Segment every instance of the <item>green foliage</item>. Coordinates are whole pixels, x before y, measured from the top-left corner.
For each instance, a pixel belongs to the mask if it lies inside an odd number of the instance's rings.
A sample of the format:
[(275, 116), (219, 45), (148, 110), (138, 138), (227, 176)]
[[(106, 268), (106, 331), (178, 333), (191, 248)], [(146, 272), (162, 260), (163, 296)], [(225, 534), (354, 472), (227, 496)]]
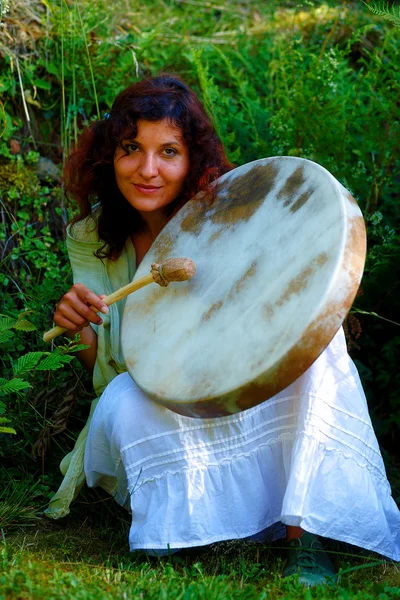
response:
[[(8, 397), (12, 394), (23, 396), (29, 388), (32, 388), (31, 384), (20, 377), (34, 371), (55, 371), (70, 363), (74, 357), (70, 353), (75, 353), (87, 347), (74, 340), (67, 345), (58, 347), (54, 352), (42, 351), (29, 352), (12, 361), (12, 379), (7, 379), (0, 377), (0, 397)], [(25, 318), (25, 313), (23, 313), (16, 319), (9, 317), (0, 317), (0, 331), (3, 335), (3, 341), (9, 341), (14, 335), (12, 330), (27, 332), (36, 331), (36, 326)], [(17, 434), (13, 428), (0, 426), (0, 433), (8, 433)], [(5, 405), (2, 401), (0, 404), (0, 414), (4, 414)], [(0, 423), (11, 422), (6, 417), (0, 417)]]
[(31, 387), (29, 383), (25, 381), (18, 379), (13, 379), (9, 381), (3, 378), (0, 378), (0, 396), (4, 396), (8, 395), (12, 393), (19, 393), (28, 388)]

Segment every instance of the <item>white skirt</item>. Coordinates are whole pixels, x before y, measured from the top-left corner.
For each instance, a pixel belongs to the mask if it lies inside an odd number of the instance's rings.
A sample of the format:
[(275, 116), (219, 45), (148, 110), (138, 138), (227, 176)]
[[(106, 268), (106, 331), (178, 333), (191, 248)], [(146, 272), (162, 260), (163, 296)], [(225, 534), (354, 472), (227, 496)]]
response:
[[(392, 497), (383, 462), (371, 423), (364, 394), (355, 366), (347, 354), (344, 335), (341, 329), (328, 347), (306, 373), (272, 399), (242, 413), (217, 419), (196, 419), (178, 415), (149, 399), (126, 372), (115, 378), (105, 390), (94, 412), (85, 448), (85, 472), (88, 485), (105, 487), (121, 505), (131, 509), (132, 519), (129, 540), (131, 550), (164, 550), (205, 545), (217, 541), (252, 537), (278, 523), (299, 526), (312, 533), (369, 549), (400, 561), (400, 513)], [(278, 536), (284, 533), (281, 526)]]

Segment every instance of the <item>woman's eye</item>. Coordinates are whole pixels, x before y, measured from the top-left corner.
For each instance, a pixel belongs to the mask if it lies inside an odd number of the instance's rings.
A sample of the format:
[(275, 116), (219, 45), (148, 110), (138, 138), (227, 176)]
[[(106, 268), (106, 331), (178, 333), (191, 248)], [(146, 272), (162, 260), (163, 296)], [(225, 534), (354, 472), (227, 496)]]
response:
[(169, 157), (172, 157), (176, 155), (177, 153), (176, 149), (172, 148), (165, 148), (164, 150), (164, 154)]
[(138, 150), (138, 146), (136, 144), (132, 143), (123, 143), (122, 146), (125, 152), (130, 153), (135, 152)]

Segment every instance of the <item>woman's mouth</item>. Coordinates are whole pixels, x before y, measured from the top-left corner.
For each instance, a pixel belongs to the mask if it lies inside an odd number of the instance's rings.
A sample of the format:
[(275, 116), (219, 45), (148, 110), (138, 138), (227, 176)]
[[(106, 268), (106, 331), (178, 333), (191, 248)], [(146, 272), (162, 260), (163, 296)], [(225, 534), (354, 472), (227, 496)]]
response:
[(160, 188), (161, 190), (161, 186), (155, 186), (143, 184), (139, 184), (133, 183), (134, 187), (141, 193), (147, 194), (151, 194), (157, 192)]

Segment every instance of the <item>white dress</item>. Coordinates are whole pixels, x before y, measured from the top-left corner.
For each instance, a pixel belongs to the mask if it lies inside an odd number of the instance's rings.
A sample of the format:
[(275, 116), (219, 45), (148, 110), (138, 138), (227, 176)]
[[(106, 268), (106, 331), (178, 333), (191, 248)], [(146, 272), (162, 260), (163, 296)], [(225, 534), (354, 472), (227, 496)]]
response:
[[(144, 549), (158, 551), (203, 545), (222, 540), (251, 537), (278, 523), (299, 526), (310, 532), (372, 550), (400, 561), (400, 514), (393, 499), (357, 371), (347, 353), (343, 331), (340, 330), (328, 347), (304, 375), (276, 396), (256, 407), (232, 416), (215, 419), (195, 419), (178, 415), (149, 399), (126, 373), (117, 376), (106, 388), (94, 412), (85, 448), (85, 472), (88, 485), (110, 487), (107, 481), (118, 481), (113, 490), (117, 502), (131, 510), (132, 518), (129, 540), (131, 550)], [(284, 535), (282, 525), (276, 535)]]

